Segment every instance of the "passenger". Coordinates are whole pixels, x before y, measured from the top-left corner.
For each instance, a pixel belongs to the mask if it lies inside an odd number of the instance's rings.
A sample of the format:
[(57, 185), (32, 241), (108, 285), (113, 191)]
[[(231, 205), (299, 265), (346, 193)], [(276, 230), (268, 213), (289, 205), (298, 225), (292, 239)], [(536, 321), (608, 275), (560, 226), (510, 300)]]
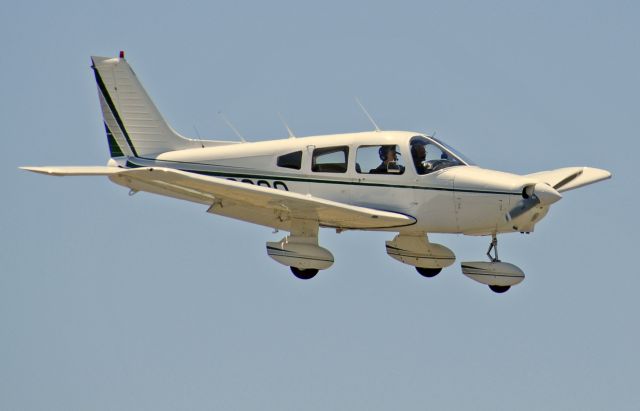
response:
[(389, 173), (398, 174), (402, 174), (404, 171), (404, 166), (397, 164), (398, 158), (399, 153), (397, 153), (395, 145), (386, 145), (380, 147), (379, 152), (379, 156), (382, 162), (377, 168), (371, 170), (370, 173), (375, 174), (385, 174)]

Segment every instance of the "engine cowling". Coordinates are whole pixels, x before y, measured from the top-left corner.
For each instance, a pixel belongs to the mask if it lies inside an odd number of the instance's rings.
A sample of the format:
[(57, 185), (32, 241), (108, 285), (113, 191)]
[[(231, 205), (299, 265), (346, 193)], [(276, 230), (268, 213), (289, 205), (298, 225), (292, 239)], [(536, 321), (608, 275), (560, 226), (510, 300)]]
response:
[(561, 199), (562, 195), (549, 185), (542, 183), (537, 183), (533, 185), (525, 186), (522, 191), (522, 198), (505, 216), (506, 220), (509, 221), (517, 220), (521, 216), (525, 215), (530, 210), (538, 206), (548, 207)]

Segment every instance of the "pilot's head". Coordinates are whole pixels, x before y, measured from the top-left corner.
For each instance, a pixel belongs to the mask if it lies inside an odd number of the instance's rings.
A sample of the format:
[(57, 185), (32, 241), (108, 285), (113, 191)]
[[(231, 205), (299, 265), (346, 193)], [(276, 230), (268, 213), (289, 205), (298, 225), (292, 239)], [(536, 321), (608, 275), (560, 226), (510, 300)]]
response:
[(425, 145), (420, 142), (415, 141), (411, 146), (411, 151), (413, 159), (417, 162), (421, 162), (425, 160), (426, 158), (426, 149)]
[(379, 150), (379, 156), (382, 161), (397, 161), (397, 157), (398, 153), (396, 151), (396, 146), (394, 145), (384, 145), (386, 146), (381, 146)]

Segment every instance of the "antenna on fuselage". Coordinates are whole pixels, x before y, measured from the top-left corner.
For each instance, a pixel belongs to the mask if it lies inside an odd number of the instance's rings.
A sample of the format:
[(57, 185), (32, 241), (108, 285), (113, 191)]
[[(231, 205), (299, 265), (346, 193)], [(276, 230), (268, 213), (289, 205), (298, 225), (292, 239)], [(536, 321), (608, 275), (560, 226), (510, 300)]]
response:
[(240, 132), (238, 131), (226, 116), (222, 111), (218, 111), (218, 114), (232, 130), (236, 135), (243, 143), (247, 142)]
[(281, 114), (281, 113), (278, 112), (278, 115), (280, 119), (285, 127), (288, 133), (289, 138), (292, 139), (296, 138), (294, 134), (285, 120)]
[(203, 142), (199, 132), (196, 126), (197, 125), (193, 125), (193, 127), (197, 136), (197, 138), (199, 141), (202, 148), (205, 148), (205, 146)]
[(357, 103), (375, 128), (375, 131), (379, 132), (381, 131), (380, 129), (372, 117), (361, 102), (358, 97), (355, 97), (355, 99)]

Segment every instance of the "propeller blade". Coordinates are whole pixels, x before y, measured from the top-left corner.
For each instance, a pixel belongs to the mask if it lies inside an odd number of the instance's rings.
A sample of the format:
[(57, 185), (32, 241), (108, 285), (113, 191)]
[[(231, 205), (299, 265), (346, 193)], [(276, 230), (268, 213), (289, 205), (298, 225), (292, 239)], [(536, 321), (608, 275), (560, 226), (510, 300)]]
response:
[(562, 195), (553, 188), (546, 184), (538, 183), (531, 187), (532, 186), (526, 187), (523, 191), (523, 199), (518, 202), (515, 207), (510, 210), (505, 217), (509, 221), (513, 220), (524, 214), (533, 208), (540, 204), (546, 206), (550, 205), (558, 201), (562, 198)]
[(506, 217), (507, 221), (513, 220), (524, 214), (539, 204), (541, 203), (538, 197), (534, 195), (526, 199), (519, 201), (517, 205), (507, 213)]
[(578, 170), (578, 171), (566, 177), (562, 180), (554, 185), (553, 188), (556, 190), (560, 189), (560, 188), (574, 180), (576, 178), (580, 176), (583, 172), (583, 170)]

